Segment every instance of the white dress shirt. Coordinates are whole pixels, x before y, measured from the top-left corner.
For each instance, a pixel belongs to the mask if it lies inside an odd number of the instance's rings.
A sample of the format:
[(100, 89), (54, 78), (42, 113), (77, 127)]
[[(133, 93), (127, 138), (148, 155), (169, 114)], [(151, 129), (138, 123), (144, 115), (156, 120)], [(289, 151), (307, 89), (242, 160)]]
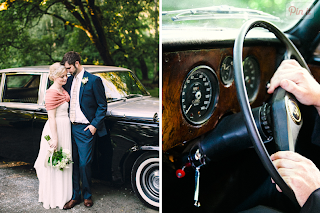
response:
[[(83, 86), (81, 81), (83, 77), (84, 73), (84, 69), (82, 69), (81, 72), (79, 72), (75, 78), (77, 78), (79, 83), (78, 85), (77, 96), (76, 103), (75, 120), (74, 122), (81, 123), (90, 123), (85, 116), (81, 110), (79, 100), (80, 89), (82, 85)], [(70, 94), (72, 94), (73, 90), (74, 82), (75, 82), (73, 78), (72, 86), (71, 89)]]

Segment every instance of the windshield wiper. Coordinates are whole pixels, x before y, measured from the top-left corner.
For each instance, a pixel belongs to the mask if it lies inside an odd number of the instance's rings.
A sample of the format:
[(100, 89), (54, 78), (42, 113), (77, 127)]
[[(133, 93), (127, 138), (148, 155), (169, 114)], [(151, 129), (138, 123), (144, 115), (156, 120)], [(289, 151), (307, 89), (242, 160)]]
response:
[(179, 14), (171, 18), (173, 22), (174, 21), (191, 20), (212, 19), (242, 19), (257, 18), (262, 19), (260, 18), (266, 19), (270, 21), (281, 21), (280, 18), (264, 12), (262, 11), (251, 9), (242, 8), (238, 8), (231, 6), (226, 5), (222, 5), (220, 6), (216, 6), (200, 8), (180, 10), (170, 11), (164, 11), (163, 10), (162, 15), (174, 14), (179, 13)]

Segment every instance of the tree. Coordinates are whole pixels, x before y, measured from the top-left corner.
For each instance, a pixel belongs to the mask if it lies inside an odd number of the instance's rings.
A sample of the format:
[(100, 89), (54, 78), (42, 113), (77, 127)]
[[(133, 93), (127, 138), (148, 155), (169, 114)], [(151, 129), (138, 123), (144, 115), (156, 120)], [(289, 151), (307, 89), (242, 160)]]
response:
[[(24, 54), (26, 50), (31, 51), (38, 51), (42, 53), (41, 58), (45, 56), (49, 58), (50, 63), (57, 58), (52, 57), (57, 53), (57, 44), (60, 49), (66, 50), (76, 46), (74, 40), (78, 36), (84, 43), (77, 42), (80, 47), (82, 44), (81, 55), (86, 59), (91, 58), (84, 55), (88, 50), (92, 51), (92, 45), (100, 55), (95, 55), (95, 63), (128, 67), (133, 70), (141, 70), (143, 79), (148, 79), (148, 70), (153, 70), (154, 64), (158, 64), (158, 19), (158, 2), (151, 0), (122, 0), (116, 1), (88, 0), (84, 1), (76, 0), (69, 1), (65, 0), (49, 0), (17, 1), (7, 0), (0, 5), (0, 20), (3, 28), (9, 33), (0, 37), (1, 43), (5, 45), (1, 49), (14, 49), (18, 50), (19, 54)], [(36, 42), (42, 46), (36, 45), (26, 48), (27, 44), (33, 44)], [(44, 33), (40, 33), (39, 29), (47, 29)], [(83, 35), (84, 32), (87, 36), (87, 39), (83, 39)], [(16, 34), (15, 39), (11, 36)], [(35, 37), (42, 35), (39, 39)], [(156, 72), (157, 68), (151, 74)], [(89, 40), (91, 44), (87, 44)]]

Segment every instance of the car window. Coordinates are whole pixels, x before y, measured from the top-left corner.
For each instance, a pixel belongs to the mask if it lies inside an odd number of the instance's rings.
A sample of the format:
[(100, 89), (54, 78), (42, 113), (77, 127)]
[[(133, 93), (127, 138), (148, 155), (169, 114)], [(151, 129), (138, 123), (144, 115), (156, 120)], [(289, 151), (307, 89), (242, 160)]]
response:
[(40, 81), (40, 75), (30, 74), (11, 74), (13, 75), (7, 74), (9, 75), (6, 75), (4, 92), (2, 101), (5, 102), (11, 102), (32, 103), (37, 103), (38, 97), (38, 93)]
[(128, 71), (129, 72), (112, 72), (96, 73), (95, 75), (101, 77), (105, 87), (106, 96), (108, 100), (115, 100), (124, 98), (128, 98), (135, 97), (143, 95), (149, 95), (149, 94), (145, 89), (143, 86), (136, 77), (132, 75), (132, 73)]
[(53, 81), (48, 78), (47, 83), (47, 88), (45, 89), (49, 89), (49, 88), (53, 83)]

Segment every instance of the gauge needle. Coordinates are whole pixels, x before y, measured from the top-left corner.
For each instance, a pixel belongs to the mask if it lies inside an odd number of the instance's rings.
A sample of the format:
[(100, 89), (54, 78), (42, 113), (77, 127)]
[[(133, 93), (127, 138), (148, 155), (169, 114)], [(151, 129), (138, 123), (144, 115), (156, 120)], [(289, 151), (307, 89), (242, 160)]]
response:
[[(187, 109), (186, 114), (188, 114), (189, 111), (193, 105), (193, 103), (190, 105), (189, 108)], [(193, 102), (193, 101), (192, 101)]]

